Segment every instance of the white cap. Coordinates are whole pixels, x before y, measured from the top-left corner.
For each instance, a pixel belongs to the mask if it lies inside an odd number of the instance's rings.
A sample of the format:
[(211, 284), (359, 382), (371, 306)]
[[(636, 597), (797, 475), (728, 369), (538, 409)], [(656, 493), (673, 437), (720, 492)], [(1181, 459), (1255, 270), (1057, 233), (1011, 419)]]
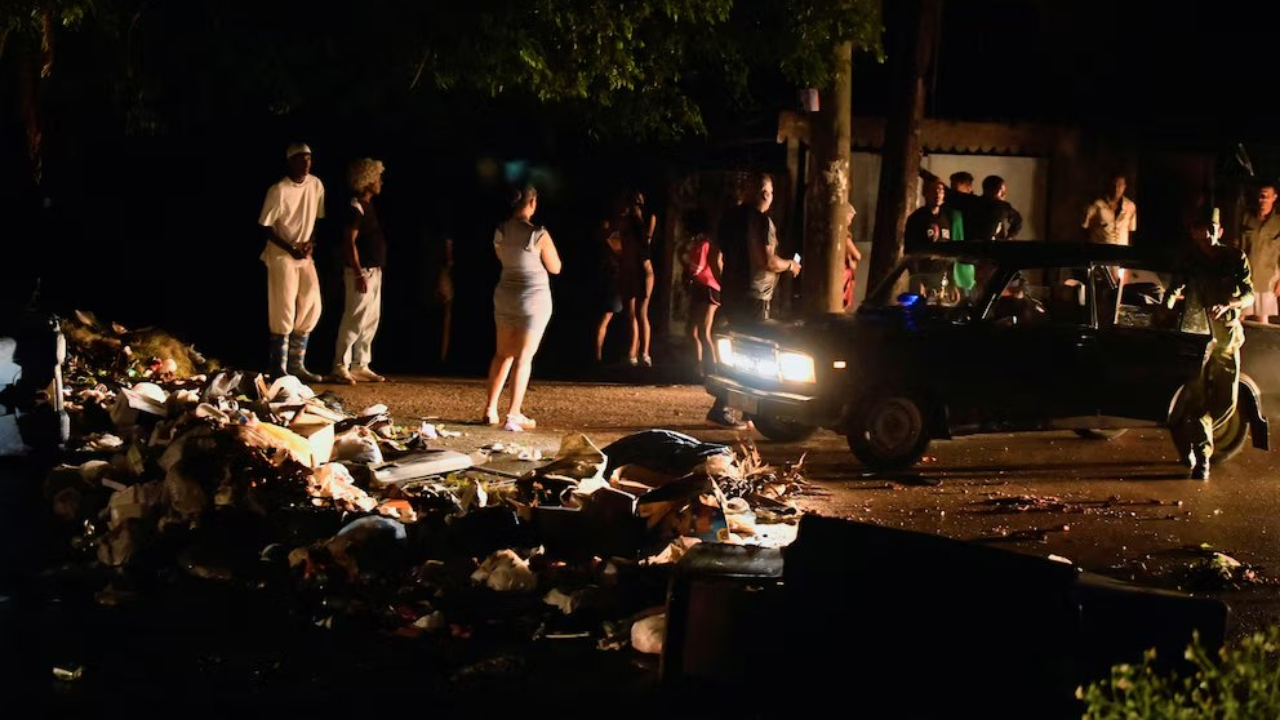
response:
[(290, 159), (299, 153), (312, 154), (310, 147), (304, 143), (296, 143), (289, 145), (289, 146), (286, 152), (286, 159)]

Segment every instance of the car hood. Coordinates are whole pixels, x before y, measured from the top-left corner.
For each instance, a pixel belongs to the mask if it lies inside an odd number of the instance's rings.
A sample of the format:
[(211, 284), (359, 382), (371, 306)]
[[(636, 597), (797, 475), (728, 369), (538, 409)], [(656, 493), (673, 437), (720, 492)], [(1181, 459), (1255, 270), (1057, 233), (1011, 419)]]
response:
[(774, 342), (783, 347), (813, 352), (823, 349), (839, 353), (847, 352), (850, 347), (867, 347), (866, 343), (874, 343), (892, 335), (898, 336), (916, 334), (931, 326), (953, 326), (958, 318), (957, 311), (952, 308), (865, 307), (854, 313), (826, 314), (789, 322), (770, 321), (747, 327), (733, 329), (735, 334)]

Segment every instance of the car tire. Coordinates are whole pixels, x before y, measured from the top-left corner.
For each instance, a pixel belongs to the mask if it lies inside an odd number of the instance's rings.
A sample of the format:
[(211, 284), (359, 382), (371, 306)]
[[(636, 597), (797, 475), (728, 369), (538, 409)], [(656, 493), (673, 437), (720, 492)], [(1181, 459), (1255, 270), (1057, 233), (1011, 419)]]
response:
[(778, 418), (769, 416), (752, 416), (751, 420), (757, 430), (768, 439), (781, 442), (796, 442), (806, 440), (816, 432), (816, 427)]
[(1086, 428), (1082, 429), (1075, 429), (1074, 432), (1080, 437), (1085, 439), (1107, 441), (1115, 439), (1125, 434), (1129, 430), (1125, 428), (1106, 429), (1096, 428)]
[(1216, 462), (1229, 460), (1240, 453), (1250, 438), (1250, 422), (1241, 414), (1239, 404), (1231, 415), (1221, 426), (1214, 428), (1214, 439), (1212, 460)]
[(875, 394), (859, 404), (854, 413), (846, 435), (847, 442), (853, 454), (867, 466), (876, 470), (900, 470), (912, 466), (923, 456), (931, 440), (928, 425), (928, 406), (915, 395), (900, 391), (890, 391)]

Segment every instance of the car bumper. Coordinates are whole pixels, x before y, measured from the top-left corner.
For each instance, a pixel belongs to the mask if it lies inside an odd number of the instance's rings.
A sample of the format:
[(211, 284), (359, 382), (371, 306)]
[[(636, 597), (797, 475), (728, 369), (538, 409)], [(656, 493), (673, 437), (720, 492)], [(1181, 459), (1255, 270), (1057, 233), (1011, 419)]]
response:
[(708, 375), (705, 379), (705, 386), (708, 393), (722, 401), (729, 407), (750, 415), (773, 417), (815, 427), (834, 427), (840, 420), (839, 408), (832, 409), (830, 405), (817, 396), (779, 390), (769, 390), (752, 387), (732, 378), (721, 375)]

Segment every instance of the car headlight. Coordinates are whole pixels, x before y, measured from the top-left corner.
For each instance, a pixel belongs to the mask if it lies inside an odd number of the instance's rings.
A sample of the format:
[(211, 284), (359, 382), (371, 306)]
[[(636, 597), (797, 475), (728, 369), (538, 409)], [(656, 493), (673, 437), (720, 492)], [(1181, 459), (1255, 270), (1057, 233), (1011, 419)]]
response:
[(816, 382), (815, 362), (811, 356), (803, 353), (783, 351), (778, 354), (778, 363), (782, 380), (792, 382)]
[(719, 362), (724, 365), (730, 367), (734, 367), (735, 361), (731, 339), (727, 337), (721, 337), (716, 340), (716, 344), (719, 357)]

